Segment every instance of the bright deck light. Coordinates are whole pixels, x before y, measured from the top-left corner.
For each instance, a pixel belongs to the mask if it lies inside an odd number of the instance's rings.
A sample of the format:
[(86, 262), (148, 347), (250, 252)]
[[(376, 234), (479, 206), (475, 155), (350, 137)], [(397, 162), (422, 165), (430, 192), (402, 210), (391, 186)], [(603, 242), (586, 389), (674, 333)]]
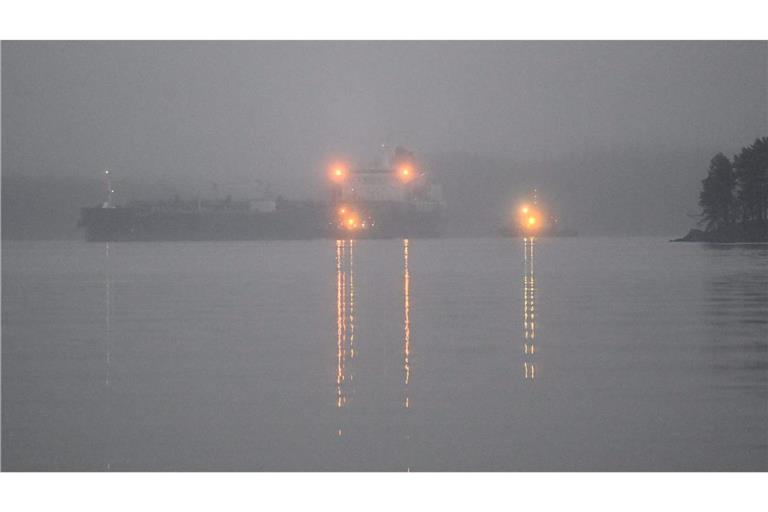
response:
[(357, 212), (351, 211), (346, 207), (343, 207), (347, 215), (343, 215), (341, 219), (341, 223), (340, 227), (347, 230), (356, 230), (361, 227), (361, 221), (360, 217)]
[(399, 179), (404, 183), (411, 182), (414, 177), (414, 172), (409, 166), (405, 166), (399, 169), (398, 175)]
[(546, 228), (546, 216), (542, 210), (536, 205), (528, 203), (520, 203), (514, 213), (514, 221), (517, 225), (519, 230), (526, 235), (531, 235)]
[(347, 176), (348, 172), (345, 166), (341, 164), (336, 164), (331, 167), (329, 175), (332, 182), (339, 183), (345, 181)]
[(351, 218), (346, 219), (346, 223), (345, 225), (346, 229), (351, 230), (353, 230), (357, 228), (357, 221), (355, 218), (349, 217)]

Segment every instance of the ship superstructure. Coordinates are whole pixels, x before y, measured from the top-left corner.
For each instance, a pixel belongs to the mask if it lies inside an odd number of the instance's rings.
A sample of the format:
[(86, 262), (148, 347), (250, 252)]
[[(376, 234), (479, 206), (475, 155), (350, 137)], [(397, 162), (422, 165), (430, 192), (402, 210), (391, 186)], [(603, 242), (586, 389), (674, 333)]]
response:
[(339, 235), (361, 237), (420, 237), (438, 236), (442, 229), (444, 202), (441, 187), (430, 180), (425, 172), (416, 164), (413, 154), (401, 148), (396, 148), (392, 155), (386, 155), (378, 165), (348, 168), (341, 164), (334, 165), (329, 175), (332, 183), (331, 202), (335, 211), (334, 228)]

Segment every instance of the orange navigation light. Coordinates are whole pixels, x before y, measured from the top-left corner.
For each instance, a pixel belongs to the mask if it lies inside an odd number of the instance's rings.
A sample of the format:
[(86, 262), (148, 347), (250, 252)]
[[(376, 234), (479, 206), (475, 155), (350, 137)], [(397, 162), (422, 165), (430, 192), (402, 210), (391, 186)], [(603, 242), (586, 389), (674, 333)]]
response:
[(347, 211), (347, 208), (343, 206), (339, 208), (339, 213), (340, 215), (344, 215)]
[(357, 228), (357, 221), (354, 217), (350, 217), (346, 219), (345, 227), (349, 230), (353, 230)]
[(345, 166), (341, 164), (336, 164), (331, 167), (330, 174), (330, 180), (336, 183), (341, 183), (346, 180), (348, 172)]
[(407, 183), (413, 180), (415, 174), (412, 168), (407, 165), (403, 165), (405, 166), (401, 167), (398, 173), (398, 177), (402, 182)]
[(531, 234), (542, 229), (542, 219), (544, 219), (541, 212), (537, 207), (524, 203), (517, 209), (517, 222), (522, 232)]
[(360, 219), (359, 215), (355, 212), (348, 212), (347, 207), (342, 208), (349, 214), (341, 214), (346, 216), (343, 216), (341, 220), (341, 227), (347, 230), (357, 230), (360, 226)]

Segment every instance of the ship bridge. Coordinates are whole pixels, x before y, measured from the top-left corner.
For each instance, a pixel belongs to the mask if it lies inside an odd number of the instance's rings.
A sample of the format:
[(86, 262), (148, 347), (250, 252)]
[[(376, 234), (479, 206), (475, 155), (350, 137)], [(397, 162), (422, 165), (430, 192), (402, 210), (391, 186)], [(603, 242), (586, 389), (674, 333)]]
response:
[(359, 202), (368, 203), (382, 202), (403, 203), (420, 203), (441, 204), (443, 200), (441, 187), (429, 181), (424, 173), (406, 165), (396, 168), (361, 168), (350, 170), (345, 180), (339, 184), (338, 199), (342, 201), (355, 203)]

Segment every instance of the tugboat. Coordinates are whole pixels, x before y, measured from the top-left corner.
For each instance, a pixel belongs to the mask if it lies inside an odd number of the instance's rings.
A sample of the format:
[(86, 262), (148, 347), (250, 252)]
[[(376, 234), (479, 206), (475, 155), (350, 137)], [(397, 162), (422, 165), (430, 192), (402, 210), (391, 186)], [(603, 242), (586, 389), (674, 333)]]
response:
[(577, 236), (577, 231), (572, 229), (563, 228), (559, 218), (549, 213), (538, 204), (537, 192), (535, 188), (531, 197), (529, 200), (524, 201), (518, 206), (512, 219), (504, 224), (500, 229), (502, 236), (517, 237), (521, 236), (554, 237), (568, 237)]

